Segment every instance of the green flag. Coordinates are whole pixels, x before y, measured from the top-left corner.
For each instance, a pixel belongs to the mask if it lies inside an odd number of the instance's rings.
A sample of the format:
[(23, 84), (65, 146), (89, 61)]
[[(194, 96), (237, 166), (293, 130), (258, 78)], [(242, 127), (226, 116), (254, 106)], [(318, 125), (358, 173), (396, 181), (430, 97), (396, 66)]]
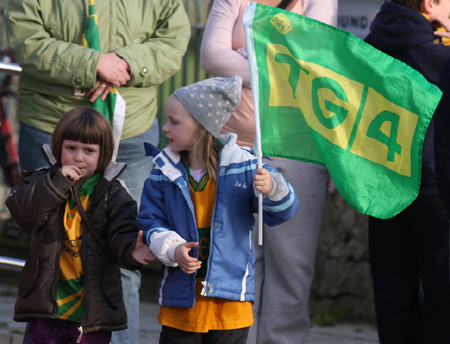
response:
[(422, 146), (428, 125), (441, 96), (440, 90), (429, 82), (416, 70), (376, 49), (349, 33), (303, 16), (272, 7), (250, 3), (245, 14), (244, 23), (255, 105), (255, 115), (259, 117), (262, 154), (269, 156), (275, 156), (301, 160), (322, 164), (327, 167), (339, 192), (346, 201), (360, 212), (383, 219), (389, 218), (397, 214), (410, 204), (417, 196), (420, 184)]
[[(96, 110), (104, 114), (110, 123), (113, 129), (114, 141), (115, 146), (113, 160), (116, 158), (124, 123), (126, 105), (124, 100), (116, 89), (113, 87), (105, 100), (101, 100), (100, 96), (94, 101), (93, 106)], [(98, 23), (98, 17), (95, 11), (95, 0), (89, 0), (89, 15), (87, 21), (87, 28), (82, 40), (82, 45), (96, 50), (101, 51)]]

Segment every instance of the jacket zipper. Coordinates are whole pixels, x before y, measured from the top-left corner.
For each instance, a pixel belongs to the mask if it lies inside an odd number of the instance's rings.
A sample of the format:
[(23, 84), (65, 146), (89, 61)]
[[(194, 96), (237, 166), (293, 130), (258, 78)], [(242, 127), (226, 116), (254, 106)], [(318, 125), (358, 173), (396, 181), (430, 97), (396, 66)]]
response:
[[(60, 266), (60, 258), (62, 250), (62, 237), (61, 232), (64, 230), (63, 225), (62, 226), (58, 226), (58, 229), (56, 235), (57, 235), (58, 249), (56, 256), (56, 260), (55, 264), (56, 268), (55, 271), (57, 271), (57, 275), (53, 282), (52, 289), (52, 293), (56, 286), (57, 289), (58, 280), (59, 282)], [(64, 224), (65, 205), (67, 203), (64, 203), (64, 204), (61, 208), (60, 219), (60, 224)], [(56, 311), (54, 314), (56, 318), (59, 312), (59, 307), (56, 300), (57, 296), (56, 295), (52, 298), (56, 306)]]
[[(217, 196), (219, 192), (219, 181), (220, 173), (221, 165), (220, 167), (221, 162), (222, 148), (219, 152), (218, 163), (216, 174), (216, 192), (214, 206), (211, 223), (210, 226), (210, 242), (209, 255), (207, 261), (207, 269), (205, 277), (205, 280), (202, 282), (203, 286), (201, 291), (201, 295), (206, 297), (208, 292), (212, 293), (211, 292), (213, 287), (211, 286), (206, 290), (208, 283), (209, 285), (208, 280), (209, 274), (210, 268), (209, 270), (211, 260), (212, 252), (212, 246), (211, 244), (213, 240), (214, 222), (215, 213), (216, 209), (217, 202)], [(224, 145), (225, 146), (226, 142)]]
[[(81, 338), (83, 334), (83, 328), (86, 324), (86, 319), (88, 307), (88, 299), (86, 290), (87, 272), (87, 268), (85, 256), (86, 255), (87, 235), (86, 224), (83, 224), (83, 220), (81, 220), (81, 225), (82, 223), (81, 230), (82, 228), (81, 237), (81, 251), (80, 258), (82, 263), (83, 273), (83, 295), (85, 303), (85, 308), (83, 316), (81, 321), (81, 325), (78, 329), (80, 333), (76, 344), (81, 343)], [(91, 207), (88, 208), (91, 209)]]
[[(193, 206), (192, 197), (191, 199), (190, 197), (191, 204), (192, 206), (190, 206), (188, 200), (183, 193), (181, 189), (180, 190), (180, 191), (183, 196), (184, 197), (190, 211), (194, 224), (195, 229), (196, 227), (196, 234), (197, 232), (196, 238), (199, 242), (197, 221), (195, 215), (195, 210)], [(173, 164), (174, 167), (180, 171), (184, 180), (187, 184), (187, 191), (190, 196), (190, 189), (189, 178), (186, 169), (184, 171), (175, 164)], [(195, 302), (195, 292), (196, 276), (197, 272), (196, 271), (193, 275), (194, 281), (194, 304)], [(169, 158), (165, 152), (163, 152), (169, 160), (169, 161), (173, 161), (172, 160), (170, 157)]]
[(82, 339), (83, 333), (83, 327), (81, 326), (77, 328), (79, 329), (78, 330), (80, 333), (77, 339), (76, 344), (80, 344)]

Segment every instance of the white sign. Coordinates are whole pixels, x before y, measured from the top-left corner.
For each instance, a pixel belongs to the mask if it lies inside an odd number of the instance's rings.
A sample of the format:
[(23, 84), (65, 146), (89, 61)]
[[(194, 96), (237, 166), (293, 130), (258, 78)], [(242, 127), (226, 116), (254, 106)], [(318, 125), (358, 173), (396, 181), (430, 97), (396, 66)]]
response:
[(381, 5), (380, 0), (339, 0), (338, 21), (338, 26), (339, 28), (350, 32), (360, 38), (363, 39), (369, 34), (371, 21), (374, 15), (379, 9)]

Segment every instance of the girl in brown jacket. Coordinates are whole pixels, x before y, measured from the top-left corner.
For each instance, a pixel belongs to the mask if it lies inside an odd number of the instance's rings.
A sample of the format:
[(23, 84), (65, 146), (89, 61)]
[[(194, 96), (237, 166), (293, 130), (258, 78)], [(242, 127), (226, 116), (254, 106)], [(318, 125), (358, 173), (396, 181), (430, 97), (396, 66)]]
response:
[(103, 115), (90, 107), (74, 108), (62, 117), (53, 134), (51, 151), (47, 145), (43, 149), (51, 166), (29, 173), (25, 172), (20, 182), (10, 193), (6, 202), (12, 216), (22, 229), (34, 232), (32, 247), (21, 277), (18, 296), (15, 307), (15, 321), (29, 321), (29, 338), (31, 343), (110, 343), (111, 331), (126, 329), (126, 313), (122, 299), (122, 290), (119, 266), (130, 269), (137, 269), (154, 258), (147, 245), (142, 243), (142, 232), (138, 232), (136, 222), (137, 204), (117, 178), (126, 166), (122, 163), (111, 163), (114, 146), (110, 124)]

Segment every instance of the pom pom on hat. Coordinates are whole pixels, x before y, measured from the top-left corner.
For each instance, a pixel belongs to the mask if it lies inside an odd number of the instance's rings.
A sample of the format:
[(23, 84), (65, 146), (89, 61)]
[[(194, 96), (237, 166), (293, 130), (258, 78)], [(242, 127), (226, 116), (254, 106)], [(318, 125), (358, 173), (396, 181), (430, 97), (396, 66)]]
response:
[(217, 138), (222, 127), (229, 119), (239, 104), (241, 99), (242, 79), (240, 76), (234, 76), (230, 78), (217, 77), (204, 80), (175, 90), (174, 94), (196, 121), (215, 137)]

